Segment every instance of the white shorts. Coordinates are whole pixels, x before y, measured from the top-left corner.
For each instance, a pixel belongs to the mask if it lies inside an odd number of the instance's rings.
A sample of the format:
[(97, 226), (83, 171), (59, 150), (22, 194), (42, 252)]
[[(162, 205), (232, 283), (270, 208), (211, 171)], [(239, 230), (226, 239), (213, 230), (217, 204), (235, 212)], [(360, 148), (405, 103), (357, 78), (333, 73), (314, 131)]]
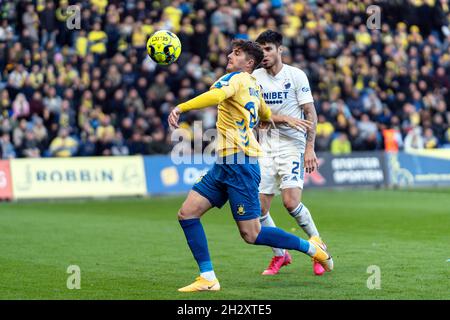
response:
[(297, 147), (290, 152), (286, 153), (276, 157), (271, 157), (267, 156), (260, 158), (261, 180), (259, 187), (259, 192), (265, 194), (280, 194), (280, 189), (295, 188), (303, 189), (304, 179), (304, 153), (301, 153)]

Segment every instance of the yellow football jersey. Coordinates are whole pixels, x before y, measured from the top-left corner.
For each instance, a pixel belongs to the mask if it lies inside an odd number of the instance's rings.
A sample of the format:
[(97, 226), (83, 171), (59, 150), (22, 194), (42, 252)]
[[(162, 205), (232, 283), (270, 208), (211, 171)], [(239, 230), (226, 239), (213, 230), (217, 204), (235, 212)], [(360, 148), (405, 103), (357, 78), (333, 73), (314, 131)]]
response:
[(262, 97), (261, 90), (254, 76), (246, 72), (232, 72), (222, 77), (211, 86), (211, 89), (217, 88), (222, 90), (225, 94), (226, 98), (218, 104), (218, 117), (216, 125), (218, 132), (218, 142), (217, 149), (218, 155), (222, 157), (243, 151), (246, 155), (256, 157), (264, 154), (257, 140), (252, 131), (253, 127), (258, 123), (258, 118), (264, 121), (269, 120), (271, 115), (271, 110), (266, 105)]

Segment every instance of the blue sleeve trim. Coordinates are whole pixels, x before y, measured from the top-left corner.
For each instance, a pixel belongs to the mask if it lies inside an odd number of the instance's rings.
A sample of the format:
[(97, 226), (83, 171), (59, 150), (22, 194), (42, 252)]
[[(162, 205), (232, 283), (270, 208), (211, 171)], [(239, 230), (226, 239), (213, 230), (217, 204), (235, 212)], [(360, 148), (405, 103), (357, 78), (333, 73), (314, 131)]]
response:
[(214, 85), (214, 87), (219, 89), (223, 87), (228, 85), (228, 83), (233, 76), (237, 74), (241, 73), (241, 71), (236, 71), (238, 72), (234, 72), (227, 74), (218, 80)]
[(237, 72), (233, 72), (226, 75), (220, 80), (224, 81), (228, 81), (235, 75), (241, 73), (241, 71), (235, 71)]

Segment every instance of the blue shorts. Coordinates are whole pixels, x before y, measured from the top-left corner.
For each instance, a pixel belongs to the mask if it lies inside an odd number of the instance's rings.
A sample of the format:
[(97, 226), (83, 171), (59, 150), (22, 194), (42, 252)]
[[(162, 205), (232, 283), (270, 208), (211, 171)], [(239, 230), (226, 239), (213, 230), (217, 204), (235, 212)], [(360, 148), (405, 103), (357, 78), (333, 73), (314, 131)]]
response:
[(261, 180), (260, 168), (256, 158), (246, 157), (246, 163), (242, 164), (215, 163), (213, 167), (194, 185), (192, 189), (208, 199), (212, 206), (220, 208), (229, 200), (234, 219), (238, 221), (259, 218), (261, 213), (258, 188)]

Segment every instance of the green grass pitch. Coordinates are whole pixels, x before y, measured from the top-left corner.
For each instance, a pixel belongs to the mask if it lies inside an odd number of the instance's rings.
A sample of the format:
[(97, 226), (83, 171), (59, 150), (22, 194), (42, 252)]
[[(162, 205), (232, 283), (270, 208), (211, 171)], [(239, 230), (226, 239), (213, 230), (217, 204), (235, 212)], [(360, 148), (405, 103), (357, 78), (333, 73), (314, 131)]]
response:
[[(404, 191), (386, 190), (310, 190), (305, 191), (304, 202), (310, 209), (318, 227), (335, 260), (335, 270), (320, 277), (313, 275), (310, 259), (301, 253), (293, 252), (293, 263), (282, 269), (279, 275), (270, 277), (260, 276), (271, 257), (271, 250), (266, 247), (248, 245), (240, 237), (228, 206), (210, 211), (203, 219), (214, 267), (222, 287), (220, 292), (178, 293), (176, 289), (192, 282), (199, 273), (176, 218), (176, 213), (184, 197), (74, 201), (0, 203), (0, 299), (450, 299), (450, 232), (450, 189)], [(278, 225), (288, 231), (304, 236), (277, 198), (270, 211)], [(81, 289), (69, 290), (66, 286), (68, 265), (78, 265), (81, 270)], [(381, 288), (369, 290), (367, 267), (377, 265), (381, 272)]]

